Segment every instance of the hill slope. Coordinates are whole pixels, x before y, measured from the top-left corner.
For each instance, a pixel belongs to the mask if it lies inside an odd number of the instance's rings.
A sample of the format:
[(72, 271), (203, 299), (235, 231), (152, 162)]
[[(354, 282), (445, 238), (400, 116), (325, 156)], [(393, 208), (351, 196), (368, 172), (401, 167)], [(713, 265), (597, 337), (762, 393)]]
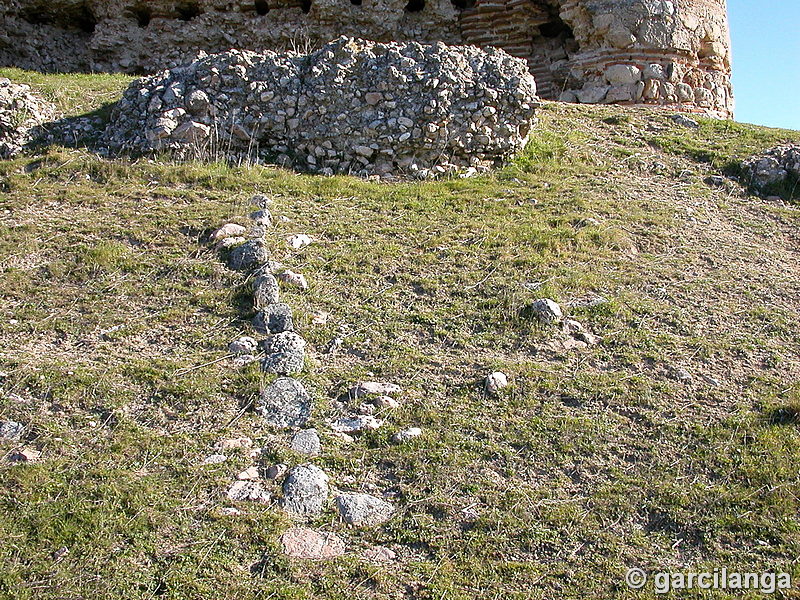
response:
[[(34, 464), (0, 466), (0, 596), (12, 598), (350, 598), (529, 598), (650, 597), (625, 588), (625, 570), (785, 570), (800, 578), (799, 484), (800, 444), (800, 211), (795, 203), (751, 197), (732, 178), (715, 187), (704, 182), (709, 175), (734, 172), (737, 160), (800, 134), (710, 120), (690, 131), (654, 110), (546, 105), (526, 155), (493, 176), (439, 182), (383, 184), (342, 177), (309, 177), (269, 168), (102, 159), (83, 149), (51, 148), (0, 165), (0, 332), (2, 336), (0, 418), (26, 425), (24, 445), (43, 453)], [(254, 365), (236, 370), (225, 357), (228, 341), (251, 331), (249, 285), (206, 243), (209, 232), (227, 221), (245, 222), (255, 192), (273, 197), (275, 214), (287, 217), (267, 233), (275, 258), (309, 278), (310, 290), (283, 292), (312, 351), (302, 379), (318, 401), (313, 416), (325, 450), (316, 460), (339, 488), (387, 493), (400, 510), (385, 527), (351, 530), (330, 510), (311, 525), (343, 536), (349, 552), (330, 562), (302, 562), (284, 557), (278, 539), (292, 522), (278, 507), (226, 500), (225, 490), (253, 461), (245, 451), (229, 451), (226, 463), (203, 466), (222, 440), (247, 436), (264, 449), (264, 464), (305, 462), (286, 448), (287, 434), (268, 427), (246, 407), (270, 379)], [(336, 400), (354, 383), (367, 378), (394, 381), (404, 388), (401, 407), (385, 415), (386, 426), (348, 443), (330, 434), (325, 419), (339, 410)], [(48, 76), (6, 71), (7, 77), (28, 82), (73, 115), (94, 111), (120, 93), (125, 77)], [(564, 350), (552, 329), (538, 325), (524, 309), (536, 298), (553, 298), (602, 340), (587, 349)], [(511, 384), (498, 398), (483, 393), (482, 379), (494, 369), (508, 373)], [(374, 545), (391, 548), (397, 556), (391, 563), (370, 562), (363, 552)], [(409, 444), (392, 444), (392, 433), (417, 424), (425, 433)], [(296, 252), (285, 243), (291, 233), (309, 233), (317, 242)], [(319, 312), (331, 313), (325, 324), (311, 322)], [(2, 443), (6, 457), (21, 444)]]

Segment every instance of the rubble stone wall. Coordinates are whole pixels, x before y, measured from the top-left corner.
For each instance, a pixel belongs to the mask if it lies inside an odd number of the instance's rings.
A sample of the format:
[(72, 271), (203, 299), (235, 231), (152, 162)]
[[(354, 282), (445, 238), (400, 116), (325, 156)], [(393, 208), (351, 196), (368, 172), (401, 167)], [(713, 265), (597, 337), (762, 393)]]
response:
[(527, 60), (543, 98), (588, 103), (650, 103), (721, 117), (732, 117), (733, 97), (730, 82), (730, 47), (725, 0), (5, 0), (0, 7), (0, 65), (47, 71), (103, 71), (145, 74), (188, 62), (200, 52), (215, 53), (234, 48), (255, 51), (312, 50), (342, 35), (382, 42), (395, 41), (439, 42), (502, 48), (511, 55)]
[(475, 173), (499, 163), (525, 148), (538, 103), (535, 82), (524, 61), (496, 49), (405, 42), (376, 43), (342, 36), (310, 54), (237, 51), (222, 52), (132, 83), (115, 108), (102, 142), (111, 149), (141, 153), (166, 152), (179, 157), (261, 161), (267, 158), (306, 171), (330, 174), (386, 175), (407, 174), (425, 179), (467, 168)]

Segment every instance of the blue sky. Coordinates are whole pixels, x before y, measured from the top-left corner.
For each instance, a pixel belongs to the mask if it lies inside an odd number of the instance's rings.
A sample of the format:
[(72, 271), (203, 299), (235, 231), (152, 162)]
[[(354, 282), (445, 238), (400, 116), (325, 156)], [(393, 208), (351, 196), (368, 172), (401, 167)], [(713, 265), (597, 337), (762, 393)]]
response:
[(733, 81), (736, 104), (736, 121), (800, 130), (800, 0), (728, 0), (728, 7), (733, 49)]

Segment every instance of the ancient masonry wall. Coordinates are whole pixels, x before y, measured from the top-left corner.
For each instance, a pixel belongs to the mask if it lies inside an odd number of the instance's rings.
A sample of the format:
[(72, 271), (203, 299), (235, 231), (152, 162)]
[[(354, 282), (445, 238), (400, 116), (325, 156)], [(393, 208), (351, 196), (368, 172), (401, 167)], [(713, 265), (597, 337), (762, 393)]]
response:
[(414, 41), (499, 47), (528, 61), (543, 98), (588, 103), (650, 103), (726, 118), (733, 114), (733, 96), (730, 81), (730, 47), (725, 0), (4, 0), (0, 6), (0, 65), (53, 72), (96, 71), (147, 74), (188, 61), (202, 51), (210, 53), (231, 49), (274, 50), (314, 48), (341, 35), (380, 41)]

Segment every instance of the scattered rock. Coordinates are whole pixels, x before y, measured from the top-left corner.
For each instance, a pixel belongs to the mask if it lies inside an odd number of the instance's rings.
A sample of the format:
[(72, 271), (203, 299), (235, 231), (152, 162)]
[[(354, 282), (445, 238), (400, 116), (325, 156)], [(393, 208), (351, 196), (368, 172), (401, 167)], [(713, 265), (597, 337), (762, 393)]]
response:
[(573, 338), (587, 345), (595, 345), (598, 341), (597, 337), (591, 333), (579, 322), (573, 319), (565, 319), (562, 324), (562, 328), (563, 332), (569, 335)]
[(317, 325), (322, 325), (326, 324), (330, 316), (330, 313), (321, 311), (312, 313), (312, 324)]
[(256, 408), (256, 412), (262, 416), (268, 423), (280, 427), (304, 427), (310, 417), (312, 401), (301, 382), (287, 377), (280, 377), (264, 388), (260, 395), (260, 403)]
[(675, 379), (683, 383), (690, 383), (693, 379), (693, 377), (689, 371), (684, 368), (679, 367), (673, 369), (673, 375)]
[(683, 114), (676, 114), (669, 117), (674, 123), (680, 126), (695, 129), (700, 127), (700, 124), (695, 120)]
[(221, 441), (219, 445), (222, 450), (248, 449), (252, 447), (253, 443), (252, 439), (248, 437), (240, 437), (238, 438), (232, 438), (226, 439)]
[(13, 421), (2, 421), (0, 424), (0, 439), (9, 440), (17, 440), (21, 438), (25, 428), (23, 424)]
[(358, 382), (350, 391), (350, 396), (354, 398), (359, 398), (369, 396), (392, 396), (400, 394), (403, 390), (397, 385), (392, 383), (378, 382)]
[(218, 454), (213, 454), (215, 455), (210, 455), (203, 460), (202, 465), (206, 466), (219, 464), (224, 462), (228, 459), (226, 455)]
[(321, 533), (308, 528), (297, 528), (288, 529), (281, 537), (281, 542), (285, 554), (293, 558), (312, 560), (323, 560), (338, 557), (345, 553), (345, 543), (340, 537), (332, 533)]
[(295, 515), (304, 516), (319, 514), (324, 508), (329, 493), (328, 476), (319, 468), (313, 465), (308, 464), (294, 467), (289, 471), (283, 486), (284, 497), (283, 506), (286, 511)]
[(390, 396), (382, 395), (378, 396), (367, 396), (366, 404), (379, 409), (394, 409), (400, 407), (400, 402)]
[(506, 374), (499, 372), (493, 372), (486, 378), (485, 383), (486, 392), (491, 395), (498, 395), (500, 391), (508, 386), (508, 380)]
[(296, 273), (290, 270), (286, 270), (277, 275), (277, 279), (284, 284), (297, 288), (304, 291), (309, 287), (306, 279), (304, 275)]
[(262, 346), (267, 355), (263, 360), (261, 367), (263, 372), (283, 375), (297, 373), (303, 371), (306, 341), (294, 332), (283, 332), (272, 335), (262, 342)]
[(276, 278), (270, 274), (263, 274), (256, 277), (253, 282), (254, 302), (254, 307), (258, 310), (263, 309), (272, 304), (280, 303), (279, 285)]
[(392, 438), (395, 443), (404, 443), (421, 436), (423, 432), (421, 428), (417, 427), (412, 427), (405, 429), (398, 432)]
[(321, 452), (321, 442), (316, 429), (300, 430), (294, 434), (291, 440), (290, 445), (291, 449), (297, 453), (309, 456), (318, 456)]
[(550, 299), (538, 299), (529, 306), (535, 316), (544, 324), (554, 324), (560, 321), (563, 317), (563, 313), (561, 307), (554, 301)]
[(564, 352), (569, 352), (575, 350), (582, 350), (588, 347), (587, 343), (576, 338), (570, 336), (563, 339), (551, 341), (548, 345), (550, 349), (557, 353)]
[(230, 486), (227, 492), (227, 497), (233, 501), (252, 501), (264, 504), (271, 502), (271, 494), (265, 490), (259, 482), (253, 481), (237, 481)]
[(228, 261), (231, 269), (236, 270), (247, 270), (261, 266), (269, 261), (269, 253), (263, 240), (259, 239), (250, 240), (239, 246), (231, 250)]
[(354, 443), (355, 439), (351, 436), (345, 433), (333, 431), (331, 436), (338, 438), (344, 442), (344, 443), (349, 444)]
[(251, 466), (238, 474), (237, 479), (241, 481), (252, 481), (260, 479), (260, 476), (258, 468), (254, 466)]
[(239, 355), (251, 355), (256, 351), (258, 344), (256, 340), (249, 336), (243, 336), (229, 343), (228, 350), (230, 354)]
[(364, 551), (364, 558), (372, 562), (381, 563), (385, 563), (395, 561), (397, 556), (395, 552), (389, 548), (385, 547), (378, 546), (369, 548)]
[(391, 518), (395, 511), (392, 505), (381, 499), (367, 494), (353, 493), (342, 493), (335, 498), (338, 511), (345, 522), (351, 525), (368, 527), (382, 524)]
[(297, 234), (289, 237), (287, 241), (290, 247), (297, 250), (301, 249), (311, 244), (313, 241), (311, 237), (305, 234)]
[(348, 434), (359, 433), (364, 431), (375, 430), (379, 428), (384, 422), (370, 415), (360, 415), (353, 417), (344, 417), (337, 420), (331, 424), (331, 428), (336, 432)]
[(240, 225), (233, 223), (228, 223), (218, 229), (211, 234), (210, 239), (213, 242), (221, 241), (226, 238), (237, 238), (244, 235), (246, 232), (246, 228)]
[(274, 334), (293, 331), (294, 330), (292, 310), (287, 304), (281, 303), (274, 303), (268, 305), (258, 312), (253, 321), (253, 325), (256, 330), (261, 333), (270, 333)]
[(720, 187), (724, 185), (726, 180), (724, 176), (718, 175), (712, 175), (707, 177), (705, 181), (709, 185), (713, 187)]
[(391, 396), (383, 395), (369, 395), (363, 396), (366, 400), (359, 405), (359, 412), (362, 414), (372, 414), (379, 410), (385, 410), (398, 408), (400, 406), (400, 402)]

